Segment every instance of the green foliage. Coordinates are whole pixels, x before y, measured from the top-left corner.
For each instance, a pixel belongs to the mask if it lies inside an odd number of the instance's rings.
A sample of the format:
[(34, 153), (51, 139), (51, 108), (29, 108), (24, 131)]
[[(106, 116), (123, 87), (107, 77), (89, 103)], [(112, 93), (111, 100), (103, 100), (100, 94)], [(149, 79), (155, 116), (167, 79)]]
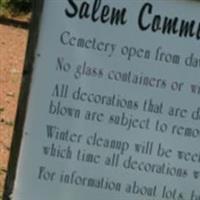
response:
[(0, 0), (0, 8), (1, 10), (7, 6), (7, 1), (5, 0)]
[(0, 15), (6, 14), (5, 13), (7, 10), (7, 1), (5, 0), (0, 0)]
[(11, 9), (21, 12), (29, 12), (31, 8), (31, 0), (10, 0), (8, 4)]
[(0, 13), (10, 12), (13, 13), (13, 12), (15, 13), (19, 13), (23, 12), (24, 13), (28, 13), (31, 9), (31, 0), (0, 0)]

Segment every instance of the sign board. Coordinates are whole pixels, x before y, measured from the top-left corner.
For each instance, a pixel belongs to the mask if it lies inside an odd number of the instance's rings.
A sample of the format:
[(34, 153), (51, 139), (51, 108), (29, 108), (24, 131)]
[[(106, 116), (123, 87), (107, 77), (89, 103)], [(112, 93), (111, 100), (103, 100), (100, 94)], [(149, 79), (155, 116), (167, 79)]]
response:
[[(200, 50), (200, 2), (193, 0), (164, 0), (160, 1), (114, 0), (47, 0), (35, 3), (36, 9), (33, 17), (36, 27), (31, 32), (30, 42), (25, 71), (31, 69), (29, 73), (24, 73), (24, 80), (23, 87), (26, 91), (21, 98), (27, 100), (19, 106), (15, 135), (22, 135), (20, 149), (19, 160), (14, 152), (19, 144), (19, 139), (14, 138), (9, 172), (6, 185), (5, 200), (10, 195), (15, 200), (33, 200), (37, 199), (50, 200), (81, 200), (85, 199), (136, 200), (200, 200)], [(16, 178), (14, 165), (17, 161)]]

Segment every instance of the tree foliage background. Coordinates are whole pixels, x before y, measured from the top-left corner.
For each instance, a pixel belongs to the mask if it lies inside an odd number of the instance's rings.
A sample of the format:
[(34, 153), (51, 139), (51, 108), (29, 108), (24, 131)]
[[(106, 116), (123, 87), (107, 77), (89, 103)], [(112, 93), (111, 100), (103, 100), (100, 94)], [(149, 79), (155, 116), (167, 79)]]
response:
[(31, 0), (0, 0), (0, 8), (1, 10), (5, 9), (15, 12), (29, 12), (31, 9)]

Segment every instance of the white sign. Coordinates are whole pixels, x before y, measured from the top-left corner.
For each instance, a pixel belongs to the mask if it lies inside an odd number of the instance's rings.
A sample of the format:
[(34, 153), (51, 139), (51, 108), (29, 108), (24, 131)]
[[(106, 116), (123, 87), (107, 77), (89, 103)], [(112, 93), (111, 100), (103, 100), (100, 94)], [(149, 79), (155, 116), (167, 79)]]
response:
[(13, 196), (15, 200), (56, 200), (78, 200), (89, 199), (104, 200), (200, 200), (200, 28), (200, 2), (189, 0), (164, 0), (160, 1), (118, 0), (46, 0), (41, 18), (41, 23), (37, 48), (35, 56), (34, 68), (21, 148)]

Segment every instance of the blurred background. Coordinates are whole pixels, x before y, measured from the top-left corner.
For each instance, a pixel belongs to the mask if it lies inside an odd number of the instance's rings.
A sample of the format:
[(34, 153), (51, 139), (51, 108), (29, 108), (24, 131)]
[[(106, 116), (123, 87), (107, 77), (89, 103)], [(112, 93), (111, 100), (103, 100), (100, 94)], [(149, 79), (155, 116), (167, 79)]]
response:
[(2, 196), (4, 184), (5, 179), (7, 171), (7, 167), (9, 156), (10, 146), (11, 144), (15, 118), (21, 78), (23, 67), (27, 41), (29, 24), (31, 16), (31, 0), (0, 0), (0, 200), (2, 200)]

